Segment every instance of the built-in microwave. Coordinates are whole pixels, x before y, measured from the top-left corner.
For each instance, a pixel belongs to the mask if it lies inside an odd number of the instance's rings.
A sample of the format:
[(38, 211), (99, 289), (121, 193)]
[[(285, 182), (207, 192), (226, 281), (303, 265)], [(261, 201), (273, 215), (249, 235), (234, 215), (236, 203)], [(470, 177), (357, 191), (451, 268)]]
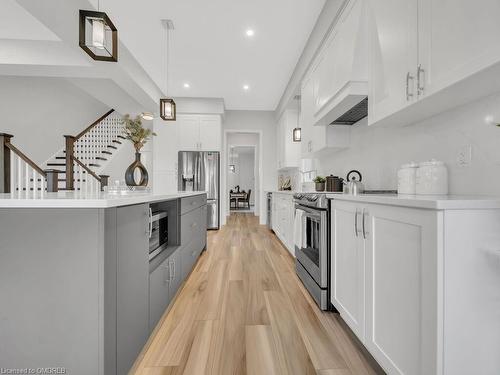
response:
[(149, 220), (149, 259), (151, 260), (160, 253), (167, 247), (168, 239), (168, 217), (166, 211), (159, 211), (153, 212), (150, 207)]

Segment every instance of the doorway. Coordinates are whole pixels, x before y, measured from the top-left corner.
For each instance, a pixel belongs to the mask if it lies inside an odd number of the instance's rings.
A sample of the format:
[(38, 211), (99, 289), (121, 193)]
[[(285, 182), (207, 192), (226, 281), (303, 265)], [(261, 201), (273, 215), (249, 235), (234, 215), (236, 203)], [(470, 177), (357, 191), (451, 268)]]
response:
[[(221, 190), (223, 195), (221, 201), (224, 214), (221, 218), (221, 223), (225, 223), (226, 217), (235, 212), (246, 212), (251, 215), (260, 216), (262, 209), (265, 205), (262, 201), (263, 197), (262, 190), (262, 149), (261, 145), (262, 137), (261, 131), (249, 130), (234, 130), (226, 129), (224, 132), (224, 138), (223, 145), (221, 177), (222, 177)], [(239, 186), (239, 194), (236, 194)]]
[(256, 175), (257, 171), (256, 168), (257, 164), (256, 155), (256, 146), (230, 146), (228, 158), (229, 165), (228, 174), (228, 180), (230, 211), (231, 213), (238, 212), (255, 212)]

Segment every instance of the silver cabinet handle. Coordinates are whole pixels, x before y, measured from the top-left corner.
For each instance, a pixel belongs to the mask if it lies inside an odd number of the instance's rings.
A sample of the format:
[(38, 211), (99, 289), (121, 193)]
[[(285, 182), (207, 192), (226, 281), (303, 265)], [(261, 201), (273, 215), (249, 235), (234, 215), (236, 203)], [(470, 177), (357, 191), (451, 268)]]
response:
[(152, 216), (153, 218), (152, 211), (151, 207), (149, 207), (149, 219), (148, 234), (150, 239), (152, 237), (153, 223)]
[(365, 216), (366, 212), (365, 213), (365, 208), (363, 208), (362, 213), (362, 226), (363, 238), (366, 239), (365, 220)]
[(354, 220), (355, 218), (354, 222), (355, 236), (358, 237), (358, 228), (357, 224), (358, 210), (356, 207), (355, 215)]
[(162, 267), (166, 270), (168, 271), (168, 279), (166, 276), (164, 279), (164, 283), (167, 284), (171, 282), (171, 273), (170, 264), (169, 262), (168, 266), (160, 266)]
[(410, 94), (410, 89), (409, 84), (410, 86), (410, 80), (414, 81), (414, 77), (408, 72), (406, 76), (406, 97), (407, 101), (411, 101), (410, 100), (414, 95), (412, 91)]
[[(421, 64), (419, 64), (417, 70), (417, 91), (418, 95), (422, 95), (424, 93), (425, 85), (425, 70), (423, 69)], [(423, 78), (421, 78), (422, 76), (423, 74)]]
[(169, 261), (169, 265), (168, 263), (170, 276), (169, 280), (171, 283), (174, 279), (175, 275), (175, 265), (173, 261)]

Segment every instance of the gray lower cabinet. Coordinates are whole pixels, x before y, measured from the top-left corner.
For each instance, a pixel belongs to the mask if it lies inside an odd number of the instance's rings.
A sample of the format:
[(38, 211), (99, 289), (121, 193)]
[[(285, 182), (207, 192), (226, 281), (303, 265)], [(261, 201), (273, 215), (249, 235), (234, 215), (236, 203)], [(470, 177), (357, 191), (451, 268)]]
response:
[(116, 224), (117, 252), (117, 264), (116, 329), (117, 375), (127, 374), (149, 336), (149, 261), (148, 256), (149, 242), (147, 230), (148, 222), (148, 205), (143, 204), (117, 208)]
[(161, 317), (171, 300), (169, 291), (171, 275), (171, 267), (170, 258), (167, 258), (155, 269), (150, 273), (149, 280), (149, 330), (152, 331)]
[(149, 330), (153, 331), (162, 316), (184, 280), (182, 277), (182, 267), (181, 250), (179, 247), (176, 251), (158, 265), (155, 269), (151, 271), (149, 278)]

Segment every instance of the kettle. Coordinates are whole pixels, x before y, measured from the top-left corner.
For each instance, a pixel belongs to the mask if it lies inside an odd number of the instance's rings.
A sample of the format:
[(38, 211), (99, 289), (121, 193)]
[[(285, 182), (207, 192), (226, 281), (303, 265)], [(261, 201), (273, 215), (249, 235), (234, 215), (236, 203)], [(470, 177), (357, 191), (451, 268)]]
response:
[(343, 190), (343, 183), (344, 179), (337, 176), (336, 176), (331, 175), (326, 177), (326, 191), (329, 192), (342, 192)]
[[(344, 182), (345, 187), (344, 188), (344, 193), (355, 195), (360, 194), (364, 192), (364, 186), (362, 182), (362, 176), (360, 172), (356, 170), (351, 170), (347, 175), (346, 180), (349, 182)], [(356, 177), (355, 175), (357, 175), (357, 179)]]

